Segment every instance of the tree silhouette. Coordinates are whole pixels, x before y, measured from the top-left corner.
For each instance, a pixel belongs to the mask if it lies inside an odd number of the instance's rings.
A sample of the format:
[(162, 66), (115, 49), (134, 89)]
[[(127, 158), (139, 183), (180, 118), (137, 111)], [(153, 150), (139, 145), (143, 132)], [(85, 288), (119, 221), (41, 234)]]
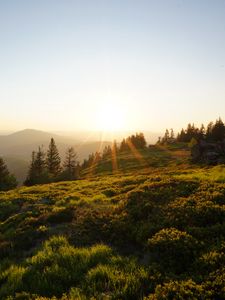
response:
[(37, 184), (46, 183), (49, 181), (48, 174), (46, 168), (45, 157), (45, 153), (42, 148), (42, 147), (39, 146), (37, 152), (32, 151), (32, 156), (30, 165), (27, 177), (24, 183), (24, 184), (29, 186), (32, 185)]
[(9, 172), (7, 167), (3, 159), (0, 156), (0, 190), (3, 191), (9, 190), (16, 187), (17, 186), (17, 182), (15, 177)]
[(222, 141), (225, 137), (225, 126), (222, 120), (221, 119), (220, 117), (216, 122), (214, 126), (212, 127), (211, 134), (211, 139), (214, 141)]
[(102, 153), (102, 158), (104, 159), (110, 157), (111, 157), (112, 153), (112, 149), (111, 149), (110, 145), (106, 146), (105, 146)]
[(51, 139), (47, 153), (46, 164), (49, 175), (52, 180), (56, 179), (59, 175), (61, 171), (61, 161), (57, 147), (53, 138), (51, 138)]
[(35, 179), (36, 175), (35, 164), (36, 154), (34, 150), (32, 153), (30, 166), (29, 168), (27, 177), (24, 183), (24, 184), (29, 186), (30, 185), (36, 184), (35, 183)]
[(146, 141), (143, 133), (137, 133), (134, 135), (128, 136), (127, 138), (122, 140), (119, 150), (120, 152), (127, 151), (131, 150), (131, 147), (133, 147), (137, 149), (142, 149), (146, 147), (147, 146), (147, 142)]
[(79, 174), (79, 166), (77, 163), (77, 155), (73, 147), (71, 147), (67, 149), (66, 154), (66, 156), (63, 167), (64, 165), (63, 175), (62, 175), (64, 180), (74, 180), (78, 178)]

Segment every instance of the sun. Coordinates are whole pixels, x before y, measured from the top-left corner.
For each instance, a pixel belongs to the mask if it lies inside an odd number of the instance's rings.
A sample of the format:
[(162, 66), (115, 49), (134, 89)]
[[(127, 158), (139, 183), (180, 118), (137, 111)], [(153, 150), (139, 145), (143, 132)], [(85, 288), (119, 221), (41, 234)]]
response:
[(116, 131), (123, 130), (125, 125), (125, 113), (123, 109), (119, 105), (112, 102), (106, 102), (101, 105), (98, 110), (96, 116), (96, 126), (98, 130), (107, 131)]

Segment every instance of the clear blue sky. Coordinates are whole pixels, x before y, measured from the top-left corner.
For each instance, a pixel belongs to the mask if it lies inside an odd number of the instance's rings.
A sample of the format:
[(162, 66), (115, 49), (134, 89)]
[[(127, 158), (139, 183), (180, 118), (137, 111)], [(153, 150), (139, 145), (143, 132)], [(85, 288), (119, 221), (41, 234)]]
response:
[[(0, 130), (31, 128), (50, 130), (66, 130), (95, 129), (100, 110), (105, 115), (108, 111), (100, 108), (109, 102), (115, 116), (119, 118), (116, 110), (121, 110), (126, 121), (123, 125), (127, 129), (160, 131), (171, 127), (179, 129), (190, 121), (199, 124), (225, 116), (225, 1), (219, 0), (151, 0), (40, 0), (36, 1), (26, 0), (0, 0), (0, 126)], [(108, 122), (105, 116), (101, 121)], [(113, 122), (112, 115), (108, 119)]]

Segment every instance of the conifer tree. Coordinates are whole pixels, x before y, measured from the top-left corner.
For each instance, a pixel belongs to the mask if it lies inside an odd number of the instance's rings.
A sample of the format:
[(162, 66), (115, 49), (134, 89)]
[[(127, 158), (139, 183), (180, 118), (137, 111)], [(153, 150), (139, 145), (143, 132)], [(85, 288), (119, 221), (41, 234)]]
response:
[(143, 133), (141, 132), (138, 134), (136, 134), (136, 144), (137, 148), (145, 148), (147, 146), (147, 142), (146, 141)]
[(113, 152), (115, 155), (118, 151), (118, 148), (116, 140), (114, 140), (112, 144), (112, 149), (109, 145), (110, 150), (110, 154)]
[(47, 152), (47, 156), (46, 161), (47, 170), (51, 179), (54, 179), (58, 177), (61, 171), (61, 161), (57, 147), (53, 138), (52, 137), (49, 146), (49, 148)]
[(24, 184), (29, 186), (30, 185), (36, 184), (35, 183), (35, 175), (36, 177), (35, 164), (36, 154), (34, 150), (32, 153), (30, 166), (29, 168), (27, 177), (24, 183)]
[(105, 146), (102, 153), (102, 158), (104, 159), (111, 156), (112, 149), (111, 149), (110, 145), (106, 146)]
[(126, 151), (128, 147), (127, 146), (126, 140), (124, 139), (123, 139), (120, 145), (120, 150), (121, 152)]
[(48, 176), (46, 169), (45, 158), (45, 153), (42, 148), (43, 147), (39, 147), (37, 152), (34, 152), (33, 150), (32, 155), (31, 162), (27, 177), (24, 183), (24, 184), (29, 186), (32, 185), (37, 184), (46, 183), (49, 181)]
[(212, 139), (212, 130), (214, 126), (213, 122), (210, 122), (207, 126), (206, 135), (206, 139), (207, 141), (211, 141)]
[(77, 179), (79, 174), (78, 174), (80, 167), (77, 163), (77, 155), (73, 147), (71, 147), (67, 149), (66, 153), (66, 157), (64, 162), (64, 166), (63, 175), (62, 175), (64, 180), (73, 180)]
[(222, 120), (221, 119), (220, 117), (216, 122), (212, 128), (211, 135), (213, 141), (222, 141), (225, 137), (225, 126)]
[(36, 173), (38, 176), (42, 176), (45, 171), (46, 167), (45, 158), (45, 153), (42, 148), (42, 147), (39, 146), (38, 150), (36, 154), (36, 157), (34, 162), (34, 166)]
[(9, 172), (7, 167), (3, 159), (0, 156), (0, 190), (3, 191), (9, 190), (16, 187), (17, 186), (17, 182), (15, 177)]
[(89, 155), (87, 161), (87, 167), (91, 167), (93, 164), (95, 159), (95, 155), (96, 154), (92, 153), (90, 154)]
[(185, 142), (186, 136), (185, 129), (184, 131), (183, 127), (180, 133), (178, 133), (177, 137), (177, 141), (180, 142)]
[(170, 140), (173, 141), (174, 141), (174, 138), (175, 136), (173, 128), (171, 128), (170, 131)]
[(170, 137), (169, 132), (169, 131), (170, 130), (166, 129), (165, 133), (162, 139), (162, 143), (166, 143), (165, 144), (169, 141), (169, 135)]

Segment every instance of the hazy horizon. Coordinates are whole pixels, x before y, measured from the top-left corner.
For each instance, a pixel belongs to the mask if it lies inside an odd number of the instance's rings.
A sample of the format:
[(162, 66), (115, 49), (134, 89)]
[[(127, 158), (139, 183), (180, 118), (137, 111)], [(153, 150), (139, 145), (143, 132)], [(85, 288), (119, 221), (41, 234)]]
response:
[[(55, 138), (57, 143), (57, 137), (60, 138), (70, 139), (75, 141), (78, 143), (85, 144), (102, 141), (106, 141), (113, 142), (115, 139), (119, 143), (125, 138), (130, 135), (137, 133), (131, 130), (125, 130), (110, 132), (103, 131), (97, 130), (81, 130), (71, 131), (43, 130), (39, 130), (35, 128), (24, 128), (26, 129), (18, 130), (6, 131), (0, 129), (0, 136), (10, 136), (16, 134), (14, 133), (19, 133), (29, 131), (33, 131), (38, 133), (36, 134), (46, 133), (51, 134)], [(165, 133), (163, 132), (141, 131), (143, 132), (148, 143), (153, 144), (157, 141), (159, 136), (161, 136)]]
[(2, 105), (0, 115), (0, 130), (13, 131), (31, 128), (47, 131), (119, 131), (142, 131), (163, 132), (167, 128), (173, 128), (176, 132), (190, 122), (199, 125), (216, 119), (225, 113), (225, 1), (220, 0), (214, 1), (185, 1), (179, 0), (163, 1), (131, 0), (99, 1), (41, 0), (37, 2), (11, 0), (13, 1), (0, 1), (0, 36), (1, 40), (0, 57), (0, 97)]

